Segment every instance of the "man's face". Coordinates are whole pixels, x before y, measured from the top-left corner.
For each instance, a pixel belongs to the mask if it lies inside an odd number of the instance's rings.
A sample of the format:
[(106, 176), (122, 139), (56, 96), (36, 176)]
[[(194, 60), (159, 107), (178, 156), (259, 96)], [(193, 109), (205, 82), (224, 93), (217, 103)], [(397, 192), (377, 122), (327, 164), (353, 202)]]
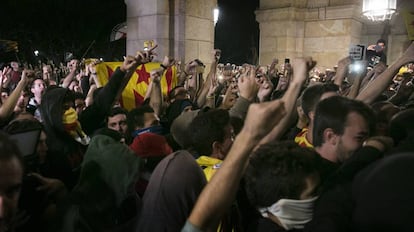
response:
[(50, 79), (50, 75), (51, 76), (53, 72), (51, 66), (49, 65), (44, 66), (42, 67), (43, 75), (43, 79), (46, 80)]
[(337, 157), (339, 162), (343, 162), (348, 159), (349, 159), (352, 154), (358, 149), (362, 146), (363, 142), (365, 141), (369, 134), (369, 130), (368, 123), (361, 115), (355, 112), (348, 113), (346, 124), (343, 135), (339, 135), (339, 141), (336, 149)]
[(380, 42), (381, 43), (377, 43), (376, 51), (379, 52), (384, 50), (385, 48), (385, 44)]
[(85, 109), (86, 105), (84, 100), (80, 98), (76, 99), (75, 100), (75, 109), (78, 115), (80, 115), (81, 112)]
[(21, 94), (21, 95), (18, 100), (14, 109), (15, 112), (20, 112), (24, 110), (28, 104), (29, 100), (29, 94), (27, 92), (23, 91)]
[(18, 205), (18, 201), (22, 182), (23, 170), (21, 165), (17, 158), (14, 157), (8, 160), (1, 160), (0, 163), (0, 231), (7, 231), (7, 228), (9, 228), (16, 213)]
[(44, 93), (45, 89), (46, 88), (45, 83), (44, 81), (40, 79), (36, 79), (33, 84), (31, 90), (35, 97), (40, 97)]
[(110, 129), (118, 131), (121, 135), (125, 135), (125, 132), (126, 134), (128, 128), (127, 123), (127, 116), (124, 114), (117, 114), (112, 117), (108, 117), (107, 127)]
[(38, 156), (41, 161), (44, 161), (46, 157), (48, 149), (48, 147), (46, 143), (46, 135), (44, 131), (41, 131), (37, 146), (36, 151)]
[(159, 125), (159, 118), (154, 114), (156, 113), (144, 113), (144, 127), (142, 128), (147, 128), (153, 126)]

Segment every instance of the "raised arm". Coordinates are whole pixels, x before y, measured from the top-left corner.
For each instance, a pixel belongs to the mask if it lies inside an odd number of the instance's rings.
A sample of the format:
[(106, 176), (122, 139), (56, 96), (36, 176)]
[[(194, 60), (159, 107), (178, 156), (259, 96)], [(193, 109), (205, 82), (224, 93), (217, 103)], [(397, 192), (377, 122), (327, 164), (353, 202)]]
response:
[(292, 64), (293, 68), (293, 78), (287, 90), (281, 99), (284, 103), (286, 111), (286, 114), (283, 118), (269, 134), (261, 142), (266, 143), (275, 140), (280, 139), (284, 133), (288, 130), (289, 125), (291, 125), (292, 120), (293, 116), (296, 112), (296, 102), (299, 95), (302, 87), (308, 77), (308, 73), (317, 63), (310, 58), (299, 58), (294, 60)]
[(401, 66), (414, 61), (414, 41), (411, 44), (401, 57), (371, 82), (369, 84), (355, 99), (360, 100), (368, 104), (372, 103), (388, 86), (392, 79), (399, 70)]
[(69, 73), (64, 79), (61, 87), (68, 88), (70, 84), (74, 78), (78, 69), (79, 69), (79, 60), (73, 59), (68, 63)]
[(7, 120), (7, 119), (13, 112), (14, 107), (15, 107), (20, 96), (22, 91), (24, 90), (29, 82), (29, 78), (34, 77), (34, 72), (30, 70), (25, 70), (22, 72), (22, 76), (16, 87), (12, 92), (5, 102), (1, 105), (0, 110), (0, 120)]
[[(203, 231), (214, 230), (223, 213), (229, 208), (233, 201), (249, 157), (252, 151), (259, 142), (278, 122), (285, 115), (284, 105), (282, 101), (274, 101), (258, 104), (252, 104), (249, 109), (245, 124), (242, 130), (237, 137), (226, 158), (221, 167), (203, 190), (196, 203), (188, 220), (189, 223)], [(254, 68), (250, 71), (254, 72)]]
[(256, 74), (255, 72), (249, 72), (246, 70), (255, 69), (254, 67), (247, 67), (245, 72), (243, 70), (238, 80), (239, 97), (237, 100), (234, 106), (230, 109), (229, 114), (234, 117), (238, 117), (242, 119), (243, 121), (246, 117), (248, 108), (251, 103), (254, 102), (258, 92), (259, 88), (259, 87), (256, 82), (255, 78)]
[(204, 106), (206, 103), (206, 97), (209, 91), (213, 81), (216, 77), (217, 68), (218, 62), (220, 58), (221, 54), (221, 51), (217, 49), (214, 49), (212, 53), (212, 63), (210, 69), (210, 70), (205, 81), (202, 86), (202, 88), (197, 97), (197, 105), (200, 107)]
[(150, 96), (149, 94), (150, 100), (149, 105), (151, 106), (157, 116), (161, 115), (163, 111), (163, 101), (161, 85), (160, 83), (161, 77), (164, 71), (163, 68), (158, 68), (160, 69), (155, 69), (150, 72), (151, 80), (150, 86), (151, 85)]
[(348, 72), (348, 68), (351, 63), (351, 61), (350, 57), (346, 57), (338, 61), (338, 67), (335, 76), (333, 77), (334, 81), (334, 84), (338, 85), (340, 88), (341, 90), (342, 84)]

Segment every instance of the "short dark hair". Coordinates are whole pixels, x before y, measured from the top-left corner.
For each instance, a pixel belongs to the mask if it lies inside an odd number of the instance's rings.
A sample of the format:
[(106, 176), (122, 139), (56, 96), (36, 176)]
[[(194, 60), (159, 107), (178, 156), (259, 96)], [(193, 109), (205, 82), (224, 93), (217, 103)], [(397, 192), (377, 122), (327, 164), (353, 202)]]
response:
[(121, 107), (113, 107), (115, 108), (111, 108), (109, 112), (107, 117), (112, 117), (116, 115), (121, 114), (128, 115), (128, 111), (125, 109)]
[(261, 146), (252, 154), (245, 175), (245, 188), (247, 196), (251, 204), (255, 207), (267, 207), (282, 199), (300, 199), (300, 196), (306, 187), (306, 178), (311, 175), (318, 174), (318, 163), (320, 160), (319, 156), (313, 149), (302, 147), (292, 141), (282, 141), (284, 142), (275, 141)]
[(201, 111), (192, 121), (189, 128), (192, 141), (192, 146), (196, 152), (200, 155), (205, 155), (209, 156), (212, 152), (212, 144), (216, 141), (223, 142), (225, 138), (225, 127), (230, 125), (230, 117), (228, 111), (221, 109), (216, 109), (205, 112)]
[(389, 133), (390, 135), (393, 139), (395, 144), (397, 145), (411, 134), (414, 132), (414, 120), (413, 122), (414, 114), (414, 109), (407, 109), (400, 112), (393, 116), (389, 124)]
[(345, 97), (339, 96), (333, 96), (320, 101), (318, 104), (315, 111), (315, 115), (313, 131), (313, 143), (314, 147), (320, 147), (324, 142), (323, 134), (325, 129), (330, 128), (334, 131), (335, 134), (342, 135), (346, 126), (347, 120), (349, 113), (354, 112), (359, 114), (365, 119), (369, 126), (369, 132), (370, 134), (374, 131), (376, 119), (373, 110), (367, 105), (360, 101), (349, 99)]
[(180, 88), (184, 88), (184, 86), (182, 85), (178, 85), (176, 86), (169, 91), (168, 96), (168, 100), (174, 99), (176, 96), (176, 92), (175, 94), (176, 89)]
[(386, 40), (381, 38), (382, 39), (378, 39), (377, 42), (377, 44), (382, 43), (384, 43), (385, 47), (386, 45)]
[(305, 115), (309, 118), (309, 112), (314, 111), (321, 97), (324, 93), (331, 92), (338, 92), (340, 87), (335, 84), (331, 83), (325, 83), (323, 84), (316, 84), (305, 89), (301, 97), (301, 105)]
[(33, 86), (36, 80), (40, 80), (44, 82), (45, 84), (46, 86), (46, 84), (45, 80), (41, 77), (37, 77), (39, 76), (36, 77), (32, 80), (28, 86), (30, 86), (30, 89), (34, 87)]
[(139, 127), (143, 127), (144, 125), (144, 114), (147, 113), (154, 113), (154, 110), (148, 105), (144, 105), (137, 108), (132, 109), (127, 115), (127, 121), (128, 127), (130, 130), (134, 130), (134, 128)]

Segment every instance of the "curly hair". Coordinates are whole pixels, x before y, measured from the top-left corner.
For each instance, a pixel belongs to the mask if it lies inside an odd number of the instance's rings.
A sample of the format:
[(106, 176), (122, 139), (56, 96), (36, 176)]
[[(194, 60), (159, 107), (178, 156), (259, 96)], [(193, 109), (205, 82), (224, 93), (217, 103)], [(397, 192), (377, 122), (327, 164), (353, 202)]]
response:
[(256, 207), (266, 207), (271, 205), (281, 199), (299, 199), (306, 186), (306, 178), (319, 173), (317, 168), (320, 157), (313, 149), (301, 147), (292, 141), (284, 141), (282, 142), (273, 142), (260, 146), (252, 155), (245, 174), (245, 188), (247, 196), (251, 204)]

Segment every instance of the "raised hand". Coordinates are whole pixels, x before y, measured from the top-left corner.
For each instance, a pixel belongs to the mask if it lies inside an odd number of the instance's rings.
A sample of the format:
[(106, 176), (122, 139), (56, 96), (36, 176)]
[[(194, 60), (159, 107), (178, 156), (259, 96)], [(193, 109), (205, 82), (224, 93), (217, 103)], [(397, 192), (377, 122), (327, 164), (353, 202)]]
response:
[(260, 88), (259, 88), (257, 96), (260, 102), (264, 102), (267, 98), (268, 99), (271, 94), (273, 90), (273, 85), (271, 81), (267, 78), (263, 78), (263, 80), (260, 84)]
[(304, 83), (308, 77), (308, 74), (311, 69), (316, 66), (316, 61), (313, 61), (311, 57), (306, 57), (308, 58), (298, 58), (294, 59), (292, 64), (293, 68), (293, 78), (292, 82), (299, 83)]
[(251, 66), (248, 66), (240, 76), (238, 80), (238, 87), (240, 92), (240, 96), (250, 101), (254, 100), (257, 94), (259, 87), (257, 84), (255, 79), (256, 75), (256, 71), (255, 67)]
[(163, 69), (159, 68), (158, 69), (154, 69), (150, 72), (150, 76), (152, 81), (155, 82), (159, 83), (161, 79), (161, 77), (163, 73)]
[(79, 60), (75, 59), (72, 59), (68, 64), (69, 71), (72, 72), (76, 71), (79, 67), (79, 63), (80, 64)]
[(244, 131), (257, 141), (262, 139), (264, 137), (278, 124), (281, 119), (285, 116), (286, 112), (283, 101), (279, 100), (274, 101), (266, 102), (258, 104), (252, 104), (249, 109), (246, 118), (244, 125), (243, 130)]
[(162, 65), (167, 68), (173, 66), (175, 63), (175, 59), (173, 57), (165, 56), (162, 62)]
[(131, 70), (135, 70), (136, 68), (139, 64), (136, 58), (132, 56), (126, 56), (128, 57), (124, 57), (124, 61), (122, 65), (120, 66), (120, 70), (124, 72), (131, 71)]
[(154, 51), (158, 46), (159, 45), (154, 45), (154, 46), (145, 51), (138, 51), (135, 57), (136, 61), (137, 61), (138, 65), (145, 64), (151, 62), (156, 55), (155, 51)]
[(37, 173), (28, 174), (33, 177), (39, 181), (40, 185), (36, 190), (39, 191), (43, 191), (49, 196), (54, 196), (57, 194), (64, 192), (66, 192), (66, 188), (62, 181), (52, 178), (47, 178)]
[(221, 55), (221, 50), (219, 49), (214, 49), (212, 53), (213, 55), (213, 62), (214, 62), (218, 63), (220, 59)]

